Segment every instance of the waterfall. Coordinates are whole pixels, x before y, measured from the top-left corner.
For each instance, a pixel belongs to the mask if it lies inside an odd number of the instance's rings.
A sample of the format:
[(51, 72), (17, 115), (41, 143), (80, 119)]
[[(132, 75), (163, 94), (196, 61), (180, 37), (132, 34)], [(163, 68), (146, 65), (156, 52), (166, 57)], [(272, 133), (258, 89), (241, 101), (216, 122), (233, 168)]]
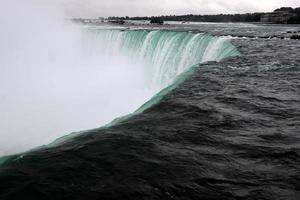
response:
[[(43, 42), (36, 41), (34, 29), (20, 38), (7, 35), (9, 40), (3, 39), (10, 49), (9, 54), (2, 54), (0, 61), (5, 70), (2, 70), (0, 82), (0, 94), (4, 97), (0, 101), (0, 126), (2, 130), (0, 148), (0, 155), (7, 155), (21, 152), (43, 144), (48, 144), (52, 141), (68, 133), (100, 127), (121, 116), (132, 113), (137, 114), (156, 103), (171, 89), (177, 86), (178, 78), (193, 66), (206, 61), (219, 61), (226, 57), (239, 55), (238, 51), (230, 42), (230, 37), (216, 37), (200, 33), (167, 31), (125, 30), (93, 28), (78, 28), (74, 35), (68, 32), (54, 36), (44, 26), (43, 31)], [(2, 48), (3, 52), (7, 52), (7, 48)], [(70, 137), (66, 136), (58, 142)], [(18, 45), (21, 40), (22, 46)]]
[[(236, 47), (231, 44), (230, 37), (216, 37), (200, 33), (183, 32), (161, 31), (133, 30), (127, 30), (89, 29), (84, 31), (84, 43), (86, 46), (85, 50), (89, 54), (101, 54), (104, 58), (109, 60), (118, 57), (125, 57), (132, 61), (132, 64), (139, 65), (144, 71), (144, 76), (148, 81), (150, 89), (156, 93), (150, 100), (145, 102), (141, 107), (134, 112), (124, 116), (119, 117), (110, 122), (106, 127), (114, 125), (127, 119), (133, 115), (141, 113), (146, 109), (157, 103), (169, 92), (176, 87), (192, 73), (189, 69), (194, 68), (198, 64), (210, 61), (220, 61), (226, 57), (239, 56), (240, 54)], [(65, 136), (54, 141), (51, 145), (55, 145), (77, 135), (83, 133), (79, 132), (74, 134)]]
[(163, 31), (129, 30), (126, 31), (114, 30), (89, 29), (87, 33), (88, 33), (89, 42), (90, 45), (103, 44), (105, 52), (101, 52), (109, 56), (120, 54), (130, 58), (130, 60), (143, 66), (151, 88), (161, 89), (171, 84), (174, 78), (194, 65), (209, 61), (219, 61), (226, 57), (239, 55), (239, 53), (235, 47), (230, 43), (230, 38), (226, 37), (216, 37), (200, 33)]

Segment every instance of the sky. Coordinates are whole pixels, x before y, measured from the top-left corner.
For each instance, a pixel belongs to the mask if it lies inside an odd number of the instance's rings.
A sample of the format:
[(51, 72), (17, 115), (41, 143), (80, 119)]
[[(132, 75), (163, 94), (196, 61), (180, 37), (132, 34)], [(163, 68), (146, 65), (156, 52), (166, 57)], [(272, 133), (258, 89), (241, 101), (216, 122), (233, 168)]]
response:
[(163, 15), (196, 14), (205, 14), (236, 13), (259, 12), (268, 12), (280, 7), (300, 7), (300, 0), (60, 0), (63, 4), (66, 15), (70, 17), (95, 17), (102, 16), (106, 17), (111, 16), (146, 16)]

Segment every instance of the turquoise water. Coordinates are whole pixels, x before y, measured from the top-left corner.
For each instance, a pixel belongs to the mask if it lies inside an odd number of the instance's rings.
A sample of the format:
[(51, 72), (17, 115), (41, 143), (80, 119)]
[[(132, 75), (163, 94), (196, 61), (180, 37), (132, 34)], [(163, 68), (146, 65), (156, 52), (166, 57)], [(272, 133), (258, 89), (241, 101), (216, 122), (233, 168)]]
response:
[(146, 76), (149, 81), (150, 87), (155, 88), (162, 89), (172, 83), (176, 76), (189, 69), (191, 66), (208, 61), (219, 61), (230, 56), (238, 56), (239, 54), (238, 50), (230, 43), (230, 38), (226, 37), (216, 37), (199, 33), (162, 31), (130, 31), (108, 30), (87, 30), (88, 38), (94, 38), (89, 41), (93, 44), (98, 43), (105, 48), (103, 53), (109, 56), (120, 54), (130, 58), (133, 62), (140, 63), (144, 68)]

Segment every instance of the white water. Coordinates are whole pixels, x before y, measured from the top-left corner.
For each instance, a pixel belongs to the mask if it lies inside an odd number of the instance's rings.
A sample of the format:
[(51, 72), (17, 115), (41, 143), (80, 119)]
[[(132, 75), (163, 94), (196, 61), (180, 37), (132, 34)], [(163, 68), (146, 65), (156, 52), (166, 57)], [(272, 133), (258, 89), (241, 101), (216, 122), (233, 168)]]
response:
[[(12, 154), (27, 150), (51, 142), (57, 138), (72, 132), (99, 127), (118, 117), (134, 111), (162, 88), (172, 83), (174, 78), (189, 67), (200, 62), (211, 60), (218, 60), (231, 55), (238, 55), (236, 51), (227, 38), (216, 38), (199, 34), (156, 31), (152, 32), (140, 31), (98, 30), (86, 30), (68, 25), (51, 11), (44, 12), (43, 8), (17, 2), (13, 0), (0, 9), (0, 72), (0, 155)], [(21, 11), (11, 16), (9, 10), (17, 8)]]
[(88, 29), (86, 36), (86, 42), (89, 46), (88, 49), (92, 49), (99, 48), (98, 44), (100, 43), (104, 46), (104, 50), (101, 54), (107, 57), (118, 55), (118, 56), (122, 55), (130, 59), (132, 63), (136, 64), (142, 67), (147, 81), (150, 88), (159, 90), (171, 84), (175, 77), (185, 71), (190, 67), (196, 64), (211, 61), (219, 61), (229, 56), (236, 56), (240, 54), (231, 43), (229, 37), (215, 37), (198, 33), (163, 31), (127, 31), (96, 29)]

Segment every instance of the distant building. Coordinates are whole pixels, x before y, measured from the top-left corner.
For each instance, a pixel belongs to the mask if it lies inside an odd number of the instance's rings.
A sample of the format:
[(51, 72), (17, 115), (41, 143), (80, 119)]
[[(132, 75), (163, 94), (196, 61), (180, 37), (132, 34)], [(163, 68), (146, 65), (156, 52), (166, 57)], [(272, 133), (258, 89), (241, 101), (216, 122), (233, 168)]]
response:
[(297, 14), (293, 13), (289, 10), (282, 10), (278, 9), (271, 13), (267, 13), (261, 16), (261, 20), (260, 21), (264, 23), (270, 23), (283, 24), (287, 24), (289, 19), (290, 19), (297, 16)]

